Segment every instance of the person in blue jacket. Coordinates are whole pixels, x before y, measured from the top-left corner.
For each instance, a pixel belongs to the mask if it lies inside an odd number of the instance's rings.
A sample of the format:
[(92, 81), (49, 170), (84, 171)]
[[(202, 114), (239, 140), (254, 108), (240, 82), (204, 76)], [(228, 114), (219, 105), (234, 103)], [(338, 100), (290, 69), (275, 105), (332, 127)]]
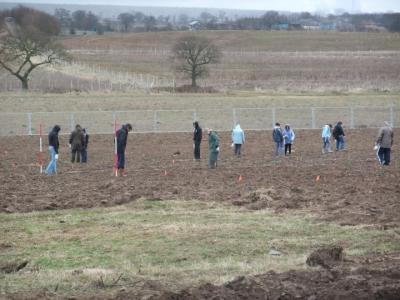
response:
[(331, 148), (331, 142), (330, 144), (332, 125), (330, 124), (325, 124), (322, 130), (322, 139), (323, 143), (322, 152), (324, 154), (333, 152)]
[(293, 143), (295, 139), (295, 134), (293, 130), (291, 128), (289, 124), (286, 124), (283, 133), (285, 147), (284, 154), (285, 152), (285, 156), (289, 154), (290, 156), (291, 152), (291, 148)]
[(235, 127), (232, 132), (232, 143), (234, 146), (234, 152), (237, 157), (240, 157), (241, 155), (241, 147), (245, 142), (245, 136), (244, 132), (241, 127), (239, 123), (237, 123), (237, 124)]
[(54, 173), (57, 173), (58, 150), (59, 148), (59, 140), (58, 135), (61, 129), (59, 125), (55, 125), (51, 131), (50, 132), (48, 136), (49, 145), (50, 161), (44, 173), (50, 176)]

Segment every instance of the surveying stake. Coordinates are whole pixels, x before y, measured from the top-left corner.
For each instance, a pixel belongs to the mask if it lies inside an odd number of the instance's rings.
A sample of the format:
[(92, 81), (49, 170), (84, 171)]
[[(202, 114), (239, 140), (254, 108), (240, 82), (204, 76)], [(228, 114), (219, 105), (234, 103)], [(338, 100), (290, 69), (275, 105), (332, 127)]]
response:
[(114, 173), (117, 178), (118, 175), (118, 162), (117, 145), (117, 123), (115, 119), (114, 124), (114, 170), (113, 174)]
[(40, 124), (39, 127), (39, 158), (40, 174), (44, 173), (43, 172), (43, 149), (42, 144), (43, 146), (42, 139), (42, 124)]

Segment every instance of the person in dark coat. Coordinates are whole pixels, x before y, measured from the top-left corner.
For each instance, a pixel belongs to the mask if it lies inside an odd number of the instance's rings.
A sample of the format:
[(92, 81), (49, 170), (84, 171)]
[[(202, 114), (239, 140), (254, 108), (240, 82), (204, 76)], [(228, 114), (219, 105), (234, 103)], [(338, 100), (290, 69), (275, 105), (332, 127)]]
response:
[(117, 146), (117, 168), (120, 175), (124, 176), (125, 174), (125, 151), (127, 143), (128, 133), (133, 130), (131, 124), (128, 123), (124, 125), (116, 132)]
[(216, 132), (211, 129), (207, 129), (208, 134), (209, 150), (209, 168), (212, 169), (216, 168), (217, 167), (218, 155), (220, 150), (219, 145), (219, 138)]
[(284, 139), (282, 131), (280, 125), (280, 123), (276, 123), (274, 128), (272, 132), (272, 136), (273, 140), (275, 143), (275, 154), (276, 156), (283, 155), (283, 147)]
[(48, 136), (49, 145), (50, 161), (45, 171), (46, 174), (50, 176), (54, 173), (57, 173), (57, 163), (58, 157), (59, 141), (58, 136), (59, 132), (61, 129), (59, 125), (55, 125), (51, 131), (50, 132)]
[(196, 121), (193, 123), (194, 129), (193, 137), (194, 145), (193, 143), (194, 153), (194, 157), (198, 162), (200, 159), (200, 146), (202, 139), (202, 129), (199, 125), (198, 121)]
[(85, 128), (82, 129), (83, 137), (83, 145), (81, 153), (81, 163), (87, 163), (87, 151), (89, 140), (89, 136)]
[(345, 143), (344, 138), (345, 134), (342, 126), (343, 124), (340, 120), (335, 126), (333, 130), (332, 134), (336, 141), (336, 151), (344, 150), (344, 147)]
[(70, 137), (69, 142), (71, 149), (71, 162), (74, 163), (76, 157), (76, 162), (79, 163), (80, 161), (81, 153), (83, 148), (84, 142), (84, 137), (81, 126), (76, 124), (75, 129), (71, 134)]

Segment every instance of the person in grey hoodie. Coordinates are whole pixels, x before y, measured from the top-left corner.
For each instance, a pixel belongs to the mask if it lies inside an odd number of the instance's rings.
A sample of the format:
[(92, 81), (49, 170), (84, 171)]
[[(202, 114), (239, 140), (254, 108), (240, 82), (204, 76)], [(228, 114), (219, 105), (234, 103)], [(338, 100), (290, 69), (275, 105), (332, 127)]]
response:
[(234, 152), (237, 157), (240, 157), (241, 155), (241, 147), (245, 142), (245, 136), (244, 132), (240, 126), (240, 125), (238, 122), (237, 124), (233, 130), (232, 133), (232, 143), (234, 146)]
[(390, 163), (391, 147), (393, 146), (394, 136), (393, 130), (391, 127), (389, 122), (384, 122), (384, 126), (380, 128), (377, 139), (376, 140), (376, 145), (378, 152), (378, 156), (381, 164), (384, 165), (389, 165)]

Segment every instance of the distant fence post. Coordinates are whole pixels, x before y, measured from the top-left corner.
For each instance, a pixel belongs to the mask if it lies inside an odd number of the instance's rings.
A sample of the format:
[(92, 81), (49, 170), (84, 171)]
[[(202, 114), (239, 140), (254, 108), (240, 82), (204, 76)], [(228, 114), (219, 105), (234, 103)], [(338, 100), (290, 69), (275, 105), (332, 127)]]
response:
[(197, 113), (195, 109), (193, 112), (193, 122), (197, 121)]
[(271, 109), (272, 115), (272, 128), (274, 128), (276, 121), (276, 111), (275, 107)]
[(158, 129), (158, 115), (156, 110), (154, 111), (153, 122), (153, 130), (155, 133)]
[(393, 107), (390, 107), (390, 122), (392, 127), (395, 127), (394, 120), (395, 122), (394, 118)]
[(350, 109), (350, 128), (353, 129), (354, 129), (355, 125), (354, 114), (354, 109), (352, 106)]
[(315, 113), (315, 108), (311, 108), (311, 128), (314, 129), (316, 128), (316, 124)]
[(28, 135), (32, 135), (32, 113), (27, 113), (28, 121)]
[(234, 107), (232, 110), (233, 125), (234, 127), (237, 121), (236, 114), (236, 110)]

